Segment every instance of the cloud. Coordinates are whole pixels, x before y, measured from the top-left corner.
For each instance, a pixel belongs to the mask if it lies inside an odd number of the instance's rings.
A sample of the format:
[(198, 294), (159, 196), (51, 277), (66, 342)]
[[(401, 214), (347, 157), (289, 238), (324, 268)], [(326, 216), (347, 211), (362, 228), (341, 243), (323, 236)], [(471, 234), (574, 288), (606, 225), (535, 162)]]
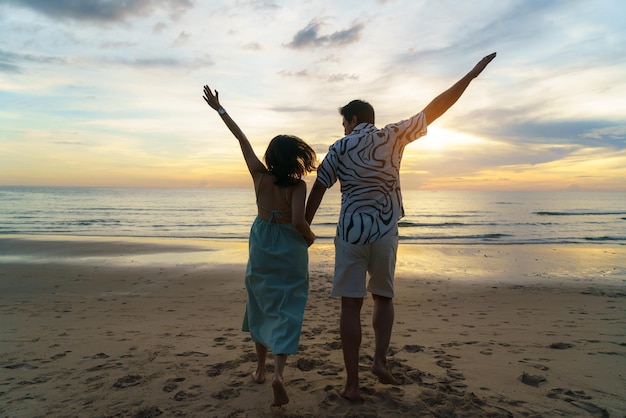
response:
[(262, 50), (262, 46), (259, 43), (255, 42), (251, 42), (243, 46), (243, 49), (247, 50), (258, 51)]
[(298, 49), (325, 47), (341, 46), (353, 43), (359, 40), (364, 27), (363, 23), (357, 23), (347, 29), (335, 32), (329, 35), (320, 35), (319, 33), (323, 24), (320, 20), (314, 19), (303, 29), (297, 32), (293, 39), (287, 46), (291, 48)]
[[(535, 57), (553, 52), (555, 35), (563, 33), (559, 27), (549, 22), (549, 14), (558, 15), (559, 2), (548, 0), (542, 1), (531, 0), (523, 2), (502, 2), (492, 6), (475, 7), (474, 10), (462, 10), (464, 14), (447, 18), (456, 23), (452, 26), (455, 30), (443, 30), (434, 34), (429, 32), (415, 38), (422, 40), (404, 51), (398, 52), (391, 63), (390, 71), (399, 66), (410, 66), (419, 65), (423, 74), (435, 73), (441, 76), (455, 75), (459, 68), (465, 68), (468, 56), (477, 56), (497, 51), (500, 56), (497, 62), (502, 62), (504, 55), (509, 60), (515, 60), (520, 65)], [(437, 9), (438, 15), (432, 17), (433, 21), (440, 20), (444, 11)], [(535, 53), (530, 55), (524, 53), (531, 45)], [(423, 37), (432, 38), (429, 42), (424, 42)]]
[(207, 56), (190, 60), (183, 60), (178, 58), (158, 56), (160, 57), (133, 58), (135, 59), (122, 58), (114, 59), (113, 63), (132, 67), (143, 68), (177, 68), (192, 69), (214, 65), (214, 62)]
[(322, 82), (334, 83), (348, 81), (354, 81), (359, 79), (359, 76), (357, 74), (335, 73), (327, 75), (323, 74), (312, 74), (306, 69), (298, 71), (290, 71), (282, 70), (277, 73), (283, 78), (290, 78), (313, 79), (318, 79)]
[(510, 124), (496, 132), (499, 135), (519, 138), (523, 138), (526, 143), (576, 144), (594, 148), (608, 147), (622, 149), (626, 149), (626, 128), (622, 126), (616, 126), (612, 121), (594, 120), (568, 120), (566, 121), (531, 121), (515, 124)]
[(275, 10), (280, 8), (280, 6), (275, 2), (271, 0), (249, 0), (246, 2), (249, 7), (254, 10)]
[(0, 61), (0, 72), (7, 73), (20, 73), (22, 72), (21, 68), (14, 64)]
[(355, 74), (345, 74), (341, 73), (343, 74), (332, 74), (328, 77), (327, 81), (332, 83), (335, 82), (340, 82), (348, 80), (358, 80), (359, 76)]
[(3, 50), (0, 50), (0, 72), (15, 73), (22, 73), (21, 63), (61, 63), (65, 61), (59, 58), (41, 55), (23, 54), (19, 54)]
[(174, 47), (178, 47), (183, 45), (187, 43), (189, 41), (190, 35), (190, 34), (185, 31), (182, 31), (176, 39), (174, 40), (173, 45)]
[(159, 9), (167, 11), (172, 19), (176, 20), (189, 9), (193, 7), (193, 2), (189, 0), (132, 0), (120, 1), (98, 0), (0, 0), (0, 3), (11, 4), (25, 7), (52, 18), (82, 21), (93, 21), (107, 23), (125, 21), (128, 17), (141, 16), (147, 16)]
[(281, 113), (307, 112), (311, 112), (313, 109), (309, 106), (275, 106), (270, 109), (273, 111)]
[(159, 34), (160, 33), (168, 26), (166, 24), (162, 22), (158, 22), (158, 23), (154, 25), (153, 29), (153, 33)]
[(290, 77), (305, 78), (311, 77), (307, 70), (302, 70), (296, 72), (282, 70), (277, 73), (282, 77), (286, 78)]
[(159, 57), (157, 58), (140, 58), (132, 60), (122, 60), (121, 63), (127, 64), (131, 66), (144, 67), (179, 67), (184, 65), (180, 60), (172, 58), (164, 57)]
[(121, 49), (131, 47), (138, 45), (134, 42), (123, 41), (119, 41), (117, 42), (105, 42), (101, 44), (100, 48), (103, 49)]
[(331, 54), (316, 60), (315, 64), (327, 63), (338, 63), (340, 62), (339, 57), (333, 54)]
[(616, 125), (618, 126), (613, 126), (602, 128), (593, 129), (585, 133), (583, 137), (596, 139), (600, 139), (619, 140), (626, 142), (626, 125)]
[(67, 140), (63, 141), (53, 141), (53, 144), (59, 145), (63, 145), (82, 146), (86, 144), (84, 142), (79, 140), (75, 141), (72, 141)]

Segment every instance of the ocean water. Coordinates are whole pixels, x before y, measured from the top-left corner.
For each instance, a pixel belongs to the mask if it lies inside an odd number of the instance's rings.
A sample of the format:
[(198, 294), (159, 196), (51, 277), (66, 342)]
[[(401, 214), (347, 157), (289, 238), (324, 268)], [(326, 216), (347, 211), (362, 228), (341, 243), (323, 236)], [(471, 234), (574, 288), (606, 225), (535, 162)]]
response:
[[(164, 189), (142, 188), (22, 187), (0, 187), (0, 235), (16, 234), (126, 237), (158, 237), (235, 240), (245, 240), (256, 213), (254, 194), (252, 189)], [(477, 244), (597, 244), (626, 245), (626, 194), (607, 192), (486, 192), (464, 191), (426, 191), (404, 190), (405, 217), (398, 224), (402, 242), (416, 243)], [(334, 237), (340, 202), (338, 187), (327, 192), (312, 226), (320, 241), (330, 241)]]

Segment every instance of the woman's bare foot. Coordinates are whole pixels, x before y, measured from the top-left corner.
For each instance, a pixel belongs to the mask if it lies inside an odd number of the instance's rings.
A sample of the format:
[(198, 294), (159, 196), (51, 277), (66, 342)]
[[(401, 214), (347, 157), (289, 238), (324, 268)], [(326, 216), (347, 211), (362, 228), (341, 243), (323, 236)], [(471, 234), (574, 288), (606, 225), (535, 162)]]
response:
[(394, 378), (386, 367), (382, 366), (378, 366), (375, 364), (372, 368), (372, 372), (378, 379), (380, 383), (384, 384), (393, 385), (397, 385), (398, 383), (395, 378)]
[(251, 376), (253, 381), (258, 384), (261, 384), (265, 382), (265, 371), (259, 370), (256, 371), (251, 374)]
[(283, 380), (279, 377), (275, 377), (272, 382), (272, 386), (274, 394), (274, 401), (272, 406), (281, 406), (289, 403), (289, 398), (283, 384)]

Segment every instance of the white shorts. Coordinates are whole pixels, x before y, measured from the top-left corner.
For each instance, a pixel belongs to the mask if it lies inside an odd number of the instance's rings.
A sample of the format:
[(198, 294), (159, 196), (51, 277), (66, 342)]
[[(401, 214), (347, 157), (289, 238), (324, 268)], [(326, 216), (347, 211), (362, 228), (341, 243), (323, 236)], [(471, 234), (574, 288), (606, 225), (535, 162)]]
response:
[[(358, 245), (348, 243), (335, 236), (335, 265), (333, 286), (331, 296), (336, 297), (363, 298), (367, 296), (367, 292), (377, 295), (390, 298), (394, 298), (394, 279), (398, 242), (398, 232), (396, 228), (380, 239), (370, 244)], [(366, 277), (369, 273), (369, 280), (366, 288)]]

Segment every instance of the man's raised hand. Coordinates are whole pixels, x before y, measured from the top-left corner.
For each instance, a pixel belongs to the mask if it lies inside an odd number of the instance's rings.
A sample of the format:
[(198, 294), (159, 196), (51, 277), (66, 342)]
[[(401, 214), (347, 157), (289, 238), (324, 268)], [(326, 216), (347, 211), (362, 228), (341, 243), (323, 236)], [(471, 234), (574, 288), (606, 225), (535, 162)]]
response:
[(493, 53), (488, 55), (481, 59), (476, 65), (470, 72), (473, 78), (477, 77), (486, 67), (496, 56), (496, 52)]

